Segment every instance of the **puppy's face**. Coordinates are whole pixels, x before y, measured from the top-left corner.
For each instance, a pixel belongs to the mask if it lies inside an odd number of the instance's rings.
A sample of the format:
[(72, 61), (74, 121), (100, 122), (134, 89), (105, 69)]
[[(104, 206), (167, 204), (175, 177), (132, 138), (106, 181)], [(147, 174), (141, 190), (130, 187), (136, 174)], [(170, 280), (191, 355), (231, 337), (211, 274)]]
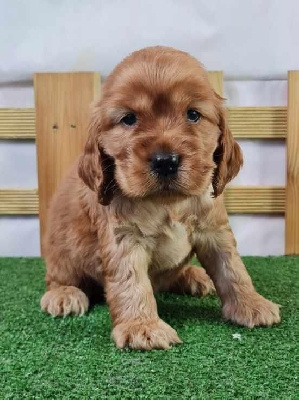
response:
[[(209, 83), (207, 74), (198, 61), (185, 53), (171, 49), (158, 47), (145, 49), (134, 53), (119, 64), (106, 81), (100, 102), (95, 106), (89, 139), (79, 167), (80, 176), (93, 190), (99, 190), (99, 200), (104, 204), (110, 202), (114, 188), (119, 188), (128, 197), (146, 197), (150, 196), (176, 198), (182, 196), (201, 195), (213, 182), (215, 195), (223, 190), (220, 186), (227, 182), (221, 182), (221, 163), (224, 158), (224, 147), (231, 146), (230, 152), (239, 151), (227, 128), (220, 97), (216, 95)], [(239, 160), (232, 160), (236, 165), (232, 168), (239, 170), (241, 158), (239, 153)], [(229, 176), (229, 160), (225, 160), (226, 164), (225, 169)]]

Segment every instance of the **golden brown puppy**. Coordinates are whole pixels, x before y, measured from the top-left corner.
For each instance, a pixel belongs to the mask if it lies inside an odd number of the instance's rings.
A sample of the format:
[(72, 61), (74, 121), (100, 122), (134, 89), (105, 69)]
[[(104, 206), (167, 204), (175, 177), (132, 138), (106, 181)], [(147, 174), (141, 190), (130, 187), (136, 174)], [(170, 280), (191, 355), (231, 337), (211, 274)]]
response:
[[(50, 208), (46, 241), (47, 291), (41, 301), (41, 308), (54, 316), (80, 315), (88, 311), (89, 301), (85, 291), (88, 282), (92, 281), (104, 287), (113, 323), (112, 336), (118, 348), (129, 347), (139, 349), (168, 348), (173, 344), (181, 342), (176, 332), (159, 318), (154, 294), (155, 290), (204, 295), (213, 292), (215, 286), (222, 303), (223, 316), (234, 322), (251, 328), (257, 325), (271, 325), (280, 321), (278, 306), (257, 293), (236, 249), (236, 242), (229, 225), (222, 195), (225, 186), (238, 172), (242, 163), (242, 155), (228, 128), (222, 100), (212, 89), (205, 71), (197, 60), (184, 52), (162, 47), (152, 47), (135, 52), (119, 64), (108, 78), (104, 86), (101, 100), (95, 104), (85, 151), (57, 192)], [(195, 253), (205, 269), (187, 264)]]

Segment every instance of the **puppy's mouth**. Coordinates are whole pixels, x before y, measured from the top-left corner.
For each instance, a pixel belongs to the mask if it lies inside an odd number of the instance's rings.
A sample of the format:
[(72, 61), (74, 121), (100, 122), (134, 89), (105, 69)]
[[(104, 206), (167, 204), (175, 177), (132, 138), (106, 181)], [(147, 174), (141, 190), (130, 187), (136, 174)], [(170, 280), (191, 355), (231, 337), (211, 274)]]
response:
[(178, 192), (179, 190), (179, 188), (177, 184), (176, 178), (169, 178), (165, 177), (167, 178), (158, 178), (157, 180), (156, 187), (156, 191), (159, 193), (167, 193)]
[(155, 176), (155, 183), (152, 187), (147, 196), (148, 197), (155, 197), (158, 199), (169, 199), (167, 200), (175, 199), (183, 197), (186, 197), (187, 195), (184, 189), (179, 183), (177, 178), (179, 178), (177, 176), (173, 177), (159, 177)]

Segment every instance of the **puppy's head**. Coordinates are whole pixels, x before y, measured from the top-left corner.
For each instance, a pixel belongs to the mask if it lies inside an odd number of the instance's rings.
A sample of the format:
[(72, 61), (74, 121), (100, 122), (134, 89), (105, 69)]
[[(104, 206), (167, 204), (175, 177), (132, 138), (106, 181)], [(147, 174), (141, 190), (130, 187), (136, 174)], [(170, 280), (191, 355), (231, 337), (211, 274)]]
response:
[(207, 74), (198, 61), (186, 53), (169, 48), (155, 47), (137, 51), (122, 61), (108, 78), (104, 86), (101, 100), (95, 104), (87, 144), (79, 165), (79, 175), (91, 189), (98, 192), (100, 204), (109, 204), (116, 189), (129, 197), (162, 197), (177, 198), (181, 196), (197, 196), (204, 193), (212, 182), (215, 197), (220, 195), (226, 185), (238, 172), (242, 163), (241, 151), (228, 129), (226, 117), (221, 98), (216, 94), (209, 83)]

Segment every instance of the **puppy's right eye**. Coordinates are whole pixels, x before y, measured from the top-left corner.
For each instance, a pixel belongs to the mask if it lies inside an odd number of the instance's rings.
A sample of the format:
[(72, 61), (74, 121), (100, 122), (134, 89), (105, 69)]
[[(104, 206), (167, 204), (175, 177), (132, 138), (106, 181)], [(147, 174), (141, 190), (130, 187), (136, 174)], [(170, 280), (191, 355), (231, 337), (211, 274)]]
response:
[(124, 125), (127, 126), (132, 126), (136, 124), (137, 120), (137, 118), (135, 114), (133, 113), (129, 113), (123, 117), (120, 122)]

